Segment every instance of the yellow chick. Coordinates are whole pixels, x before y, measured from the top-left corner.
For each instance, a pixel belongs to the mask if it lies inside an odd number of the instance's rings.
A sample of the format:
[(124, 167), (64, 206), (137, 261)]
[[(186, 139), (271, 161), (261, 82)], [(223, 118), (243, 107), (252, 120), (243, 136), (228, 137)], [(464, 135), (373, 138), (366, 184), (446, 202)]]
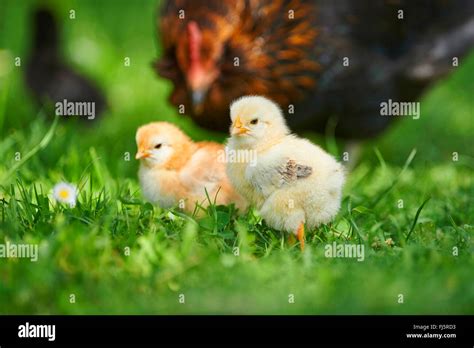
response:
[(344, 167), (321, 148), (304, 139), (291, 134), (279, 106), (264, 97), (256, 96), (245, 96), (233, 102), (229, 109), (232, 122), (227, 148), (228, 153), (236, 153), (235, 158), (254, 158), (253, 162), (231, 161), (227, 162), (227, 172), (230, 180), (239, 193), (258, 208), (262, 217), (270, 227), (295, 234), (300, 243), (300, 248), (304, 251), (304, 225), (311, 229), (332, 220), (340, 209), (342, 189), (345, 179)]
[(135, 158), (141, 161), (138, 175), (143, 195), (148, 201), (166, 208), (178, 205), (186, 211), (193, 212), (197, 203), (206, 206), (210, 203), (206, 195), (206, 189), (212, 202), (216, 198), (216, 204), (226, 204), (235, 203), (237, 208), (244, 209), (246, 204), (240, 195), (235, 192), (228, 180), (225, 169), (225, 161), (221, 159), (224, 150), (221, 144), (210, 142), (194, 142), (176, 126), (166, 122), (155, 122), (143, 126), (138, 129), (136, 135), (138, 151)]

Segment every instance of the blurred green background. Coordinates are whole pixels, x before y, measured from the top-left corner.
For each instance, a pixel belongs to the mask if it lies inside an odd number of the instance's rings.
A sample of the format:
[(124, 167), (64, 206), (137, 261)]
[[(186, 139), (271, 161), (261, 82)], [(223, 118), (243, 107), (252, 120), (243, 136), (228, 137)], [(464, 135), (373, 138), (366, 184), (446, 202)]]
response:
[[(3, 0), (0, 4), (0, 241), (39, 243), (40, 259), (35, 263), (19, 259), (0, 259), (0, 313), (246, 313), (277, 314), (370, 313), (474, 313), (473, 255), (474, 181), (474, 54), (463, 60), (455, 73), (432, 88), (422, 99), (420, 119), (403, 118), (379, 138), (366, 143), (361, 161), (347, 179), (343, 209), (334, 223), (310, 234), (307, 251), (303, 254), (284, 243), (285, 236), (266, 227), (254, 211), (238, 218), (230, 207), (212, 207), (203, 219), (184, 216), (178, 211), (153, 207), (141, 199), (136, 174), (139, 165), (134, 161), (136, 128), (141, 124), (157, 120), (167, 120), (177, 124), (195, 139), (224, 141), (226, 135), (200, 129), (166, 102), (171, 85), (155, 75), (150, 64), (161, 54), (156, 30), (157, 1), (26, 1)], [(31, 12), (39, 4), (53, 8), (62, 28), (62, 49), (65, 60), (79, 72), (93, 79), (105, 92), (110, 107), (97, 124), (87, 128), (74, 122), (60, 122), (45, 148), (37, 147), (53, 123), (53, 109), (42, 115), (26, 87), (23, 76), (31, 42)], [(324, 245), (333, 241), (343, 243), (362, 242), (366, 247), (365, 261), (324, 258)], [(80, 188), (79, 204), (72, 209), (53, 203), (50, 192), (58, 181), (72, 182)], [(303, 134), (340, 157), (342, 150), (331, 139), (313, 134)], [(15, 160), (15, 153), (27, 154), (31, 151), (33, 156), (19, 165)], [(178, 303), (179, 294), (186, 294), (186, 304)], [(21, 57), (22, 66), (14, 66), (15, 57)], [(240, 256), (232, 254), (235, 246), (240, 246)], [(289, 294), (295, 295), (295, 303), (288, 303)], [(75, 19), (68, 18), (70, 9), (75, 10)], [(123, 159), (126, 152), (132, 154), (130, 162)], [(398, 303), (398, 294), (404, 294), (404, 303)], [(125, 56), (130, 58), (130, 66), (124, 66)], [(459, 153), (458, 161), (453, 161), (453, 152)], [(70, 303), (70, 294), (75, 294), (76, 302)], [(459, 248), (459, 255), (453, 255), (453, 247)], [(131, 248), (129, 257), (124, 252), (126, 247)]]

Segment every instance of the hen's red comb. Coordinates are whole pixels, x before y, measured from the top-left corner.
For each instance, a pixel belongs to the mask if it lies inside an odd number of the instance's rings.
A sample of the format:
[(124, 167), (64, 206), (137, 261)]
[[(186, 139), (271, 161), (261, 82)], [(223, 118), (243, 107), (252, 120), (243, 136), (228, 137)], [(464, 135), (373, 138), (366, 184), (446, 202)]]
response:
[(189, 53), (191, 64), (199, 62), (200, 58), (200, 49), (202, 37), (201, 32), (199, 28), (197, 23), (194, 21), (190, 21), (187, 25), (187, 30), (189, 46)]

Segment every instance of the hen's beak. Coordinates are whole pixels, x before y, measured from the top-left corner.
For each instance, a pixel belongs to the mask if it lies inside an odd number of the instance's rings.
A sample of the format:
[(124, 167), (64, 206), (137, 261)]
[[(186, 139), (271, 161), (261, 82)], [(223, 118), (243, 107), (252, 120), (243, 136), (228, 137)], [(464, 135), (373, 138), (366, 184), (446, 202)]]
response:
[(193, 90), (191, 94), (193, 112), (197, 115), (201, 114), (203, 110), (204, 104), (205, 98), (206, 100), (207, 91), (203, 89), (198, 89), (200, 90)]
[(242, 135), (246, 134), (249, 130), (248, 128), (244, 127), (243, 123), (241, 121), (239, 116), (238, 115), (232, 127), (231, 135)]
[(152, 155), (149, 152), (145, 150), (139, 149), (139, 150), (136, 155), (135, 158), (135, 159), (139, 160), (137, 159), (142, 159), (150, 157)]

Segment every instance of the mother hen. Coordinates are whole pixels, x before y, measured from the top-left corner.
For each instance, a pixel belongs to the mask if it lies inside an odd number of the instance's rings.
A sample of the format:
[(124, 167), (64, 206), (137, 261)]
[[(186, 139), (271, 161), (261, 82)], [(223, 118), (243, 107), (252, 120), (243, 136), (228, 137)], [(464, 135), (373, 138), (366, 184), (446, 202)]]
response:
[(184, 109), (199, 125), (216, 130), (227, 130), (229, 125), (228, 108), (230, 103), (240, 96), (252, 94), (265, 96), (275, 101), (283, 107), (290, 126), (294, 129), (308, 129), (324, 132), (330, 120), (334, 120), (336, 136), (358, 140), (376, 135), (385, 129), (393, 118), (380, 115), (381, 104), (390, 100), (404, 102), (416, 100), (429, 84), (447, 74), (474, 45), (474, 0), (384, 0), (378, 1), (356, 0), (169, 0), (164, 3), (158, 22), (164, 53), (155, 65), (160, 76), (170, 79), (174, 87), (170, 97), (171, 103)]

